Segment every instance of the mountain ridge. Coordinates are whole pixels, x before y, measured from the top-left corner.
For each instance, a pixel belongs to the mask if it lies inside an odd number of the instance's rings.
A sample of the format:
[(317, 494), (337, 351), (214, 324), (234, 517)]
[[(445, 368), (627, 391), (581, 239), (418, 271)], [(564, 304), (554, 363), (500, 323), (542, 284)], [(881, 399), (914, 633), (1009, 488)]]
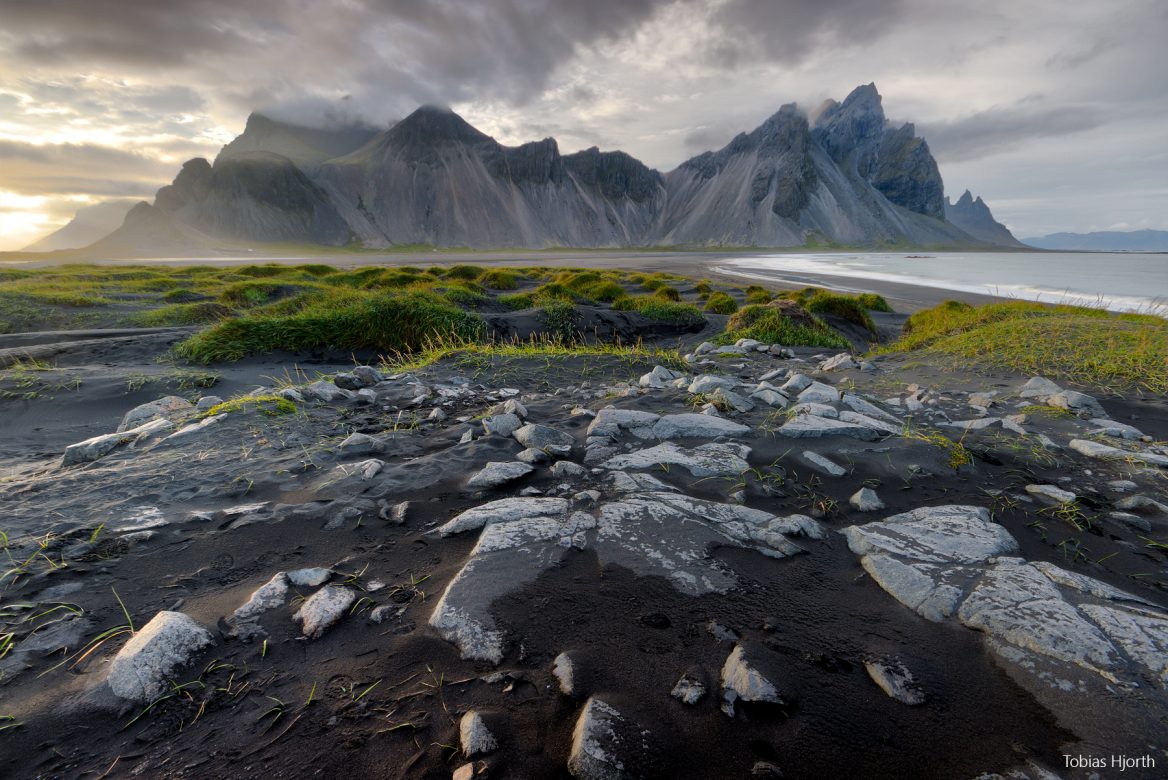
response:
[(962, 247), (990, 246), (1014, 240), (1010, 233), (974, 235), (946, 218), (943, 179), (927, 144), (910, 122), (893, 128), (884, 116), (881, 97), (873, 83), (856, 88), (842, 103), (827, 101), (812, 120), (794, 104), (786, 104), (749, 133), (741, 133), (722, 149), (701, 153), (663, 174), (622, 151), (585, 150), (563, 155), (554, 137), (506, 147), (446, 107), (424, 106), (375, 134), (368, 126), (338, 125), (330, 129), (303, 128), (252, 114), (243, 134), (225, 146), (213, 164), (201, 159), (187, 162), (173, 184), (160, 189), (154, 203), (94, 247), (106, 251), (142, 244), (142, 231), (158, 234), (177, 223), (217, 242), (298, 242), (328, 246), (390, 247), (396, 245), (462, 246), (476, 249), (661, 246), (739, 246), (784, 247), (807, 245)]
[(1123, 251), (1146, 252), (1168, 252), (1168, 231), (1149, 229), (1131, 231), (1098, 231), (1085, 233), (1063, 232), (1053, 233), (1045, 236), (1020, 239), (1023, 244), (1044, 249), (1078, 251)]

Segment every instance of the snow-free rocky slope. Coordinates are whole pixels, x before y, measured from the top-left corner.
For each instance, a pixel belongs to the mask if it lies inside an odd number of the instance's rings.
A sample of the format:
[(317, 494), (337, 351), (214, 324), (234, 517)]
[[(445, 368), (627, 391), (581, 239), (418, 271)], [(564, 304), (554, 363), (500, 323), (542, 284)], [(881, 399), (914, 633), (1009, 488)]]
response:
[(363, 125), (310, 130), (253, 114), (244, 133), (225, 147), (213, 164), (201, 159), (188, 161), (172, 185), (161, 189), (153, 205), (140, 205), (123, 227), (94, 247), (106, 252), (145, 253), (156, 242), (173, 252), (235, 242), (296, 242), (329, 246), (357, 244), (369, 247), (416, 244), (478, 248), (617, 247), (661, 245), (790, 246), (827, 243), (870, 246), (958, 246), (1015, 245), (1012, 235), (968, 229), (947, 219), (941, 175), (924, 139), (917, 137), (912, 124), (890, 127), (874, 84), (858, 87), (841, 103), (829, 101), (811, 119), (791, 103), (750, 133), (740, 134), (721, 150), (703, 153), (664, 175), (622, 152), (603, 152), (593, 148), (565, 156), (552, 138), (508, 148), (445, 109), (426, 106), (375, 136)]
[[(731, 346), (688, 343), (681, 361), (589, 356), (444, 360), (408, 374), (344, 362), (256, 390), (252, 401), (225, 408), (199, 392), (123, 407), (81, 442), (48, 420), (42, 448), (5, 455), (0, 507), (7, 534), (0, 635), (11, 637), (0, 659), (0, 749), (11, 777), (130, 777), (563, 778), (1089, 778), (1086, 771), (1065, 771), (1064, 754), (1164, 758), (1168, 749), (1168, 515), (1165, 399), (1099, 399), (1043, 378), (921, 367), (895, 355), (867, 359), (743, 340)], [(90, 642), (127, 621), (136, 626), (87, 652)], [(1122, 778), (1162, 778), (1158, 769), (1131, 765)]]

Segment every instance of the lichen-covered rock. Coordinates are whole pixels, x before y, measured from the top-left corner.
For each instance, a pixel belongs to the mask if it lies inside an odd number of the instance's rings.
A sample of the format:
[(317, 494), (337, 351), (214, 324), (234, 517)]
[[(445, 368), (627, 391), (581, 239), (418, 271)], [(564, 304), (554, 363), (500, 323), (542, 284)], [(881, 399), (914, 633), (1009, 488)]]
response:
[(175, 424), (164, 418), (159, 418), (130, 429), (117, 433), (101, 435), (66, 447), (62, 459), (62, 466), (69, 466), (97, 460), (107, 455), (119, 446), (147, 439), (174, 428)]
[(497, 741), (480, 714), (476, 711), (470, 710), (464, 714), (460, 721), (459, 727), (460, 735), (460, 746), (464, 754), (469, 757), (492, 752), (498, 748)]
[(739, 437), (751, 433), (748, 426), (718, 417), (692, 413), (684, 413), (663, 416), (653, 425), (652, 434), (656, 439), (665, 440), (687, 438), (704, 438)]
[(909, 706), (916, 706), (924, 703), (925, 697), (912, 675), (901, 662), (866, 661), (864, 665), (869, 677), (890, 697)]
[(341, 586), (329, 585), (322, 588), (307, 599), (293, 616), (293, 620), (301, 623), (303, 636), (312, 639), (317, 639), (329, 628), (341, 619), (356, 599), (355, 591)]
[(123, 699), (146, 704), (156, 699), (166, 691), (168, 682), (176, 670), (190, 662), (198, 652), (212, 644), (214, 640), (210, 632), (187, 615), (172, 611), (161, 611), (134, 634), (110, 663), (107, 681), (114, 694)]
[(481, 470), (472, 476), (467, 482), (467, 488), (474, 490), (483, 490), (495, 488), (521, 478), (535, 470), (530, 464), (518, 461), (509, 462), (490, 462)]
[(742, 445), (710, 443), (692, 449), (682, 448), (670, 442), (666, 442), (654, 447), (612, 457), (602, 464), (604, 468), (612, 470), (639, 469), (661, 466), (678, 466), (687, 470), (695, 477), (732, 476), (740, 474), (748, 468), (746, 458), (751, 449)]
[(163, 417), (167, 418), (178, 417), (193, 410), (193, 405), (184, 398), (176, 396), (167, 396), (138, 406), (126, 413), (117, 429), (118, 434), (141, 426), (156, 418)]
[(951, 505), (935, 507), (923, 507), (887, 518), (883, 521), (845, 528), (843, 532), (853, 553), (861, 555), (877, 552), (889, 553), (924, 562), (964, 564), (982, 562), (991, 557), (1012, 553), (1018, 549), (1017, 542), (1005, 528), (992, 522), (987, 509), (971, 506)]

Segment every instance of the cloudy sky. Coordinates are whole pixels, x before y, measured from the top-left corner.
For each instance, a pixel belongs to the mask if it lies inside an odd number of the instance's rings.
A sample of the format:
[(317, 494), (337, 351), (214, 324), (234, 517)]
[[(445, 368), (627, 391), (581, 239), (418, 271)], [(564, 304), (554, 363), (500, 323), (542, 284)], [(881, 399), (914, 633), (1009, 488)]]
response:
[(663, 171), (754, 126), (786, 102), (812, 109), (827, 97), (841, 98), (859, 83), (876, 82), (892, 121), (914, 121), (937, 156), (949, 195), (970, 188), (1020, 237), (1055, 232), (1168, 227), (1168, 4), (1161, 0), (1113, 0), (1093, 3), (1041, 0), (472, 0), (0, 0), (0, 249), (19, 248), (67, 221), (78, 207), (109, 199), (150, 197), (191, 156), (212, 156), (239, 131), (252, 109), (308, 123), (353, 116), (385, 124), (425, 103), (446, 104), (506, 144), (554, 135), (565, 152), (593, 145), (623, 149)]

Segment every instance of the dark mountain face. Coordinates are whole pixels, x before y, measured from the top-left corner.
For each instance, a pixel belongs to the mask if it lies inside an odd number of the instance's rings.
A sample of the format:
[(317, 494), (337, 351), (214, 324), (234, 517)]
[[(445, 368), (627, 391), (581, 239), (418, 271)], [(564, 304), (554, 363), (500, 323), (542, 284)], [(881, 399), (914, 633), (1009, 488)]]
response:
[(979, 196), (975, 199), (967, 189), (955, 204), (951, 204), (948, 198), (945, 199), (945, 218), (970, 235), (984, 242), (1007, 247), (1020, 247), (1025, 246), (1016, 239), (1006, 227), (995, 220), (989, 208)]
[(602, 152), (596, 148), (562, 156), (554, 138), (507, 148), (447, 109), (426, 106), (375, 136), (367, 127), (314, 131), (253, 115), (244, 134), (225, 147), (214, 166), (201, 159), (187, 163), (171, 185), (160, 190), (153, 208), (200, 235), (248, 241), (304, 241), (332, 245), (355, 241), (371, 247), (405, 244), (476, 247), (637, 246), (660, 244), (793, 246), (813, 241), (852, 245), (968, 246), (980, 241), (946, 220), (941, 178), (928, 147), (909, 124), (889, 129), (875, 85), (858, 87), (842, 103), (828, 102), (813, 123), (793, 105), (784, 106), (752, 132), (740, 134), (722, 149), (692, 158), (665, 176), (622, 152)]
[(915, 127), (909, 122), (896, 129), (888, 128), (880, 98), (874, 83), (856, 88), (841, 105), (830, 101), (817, 118), (814, 134), (832, 158), (845, 172), (853, 173), (871, 184), (891, 202), (908, 210), (938, 219), (944, 219), (943, 185), (939, 170), (925, 141), (915, 136)]

